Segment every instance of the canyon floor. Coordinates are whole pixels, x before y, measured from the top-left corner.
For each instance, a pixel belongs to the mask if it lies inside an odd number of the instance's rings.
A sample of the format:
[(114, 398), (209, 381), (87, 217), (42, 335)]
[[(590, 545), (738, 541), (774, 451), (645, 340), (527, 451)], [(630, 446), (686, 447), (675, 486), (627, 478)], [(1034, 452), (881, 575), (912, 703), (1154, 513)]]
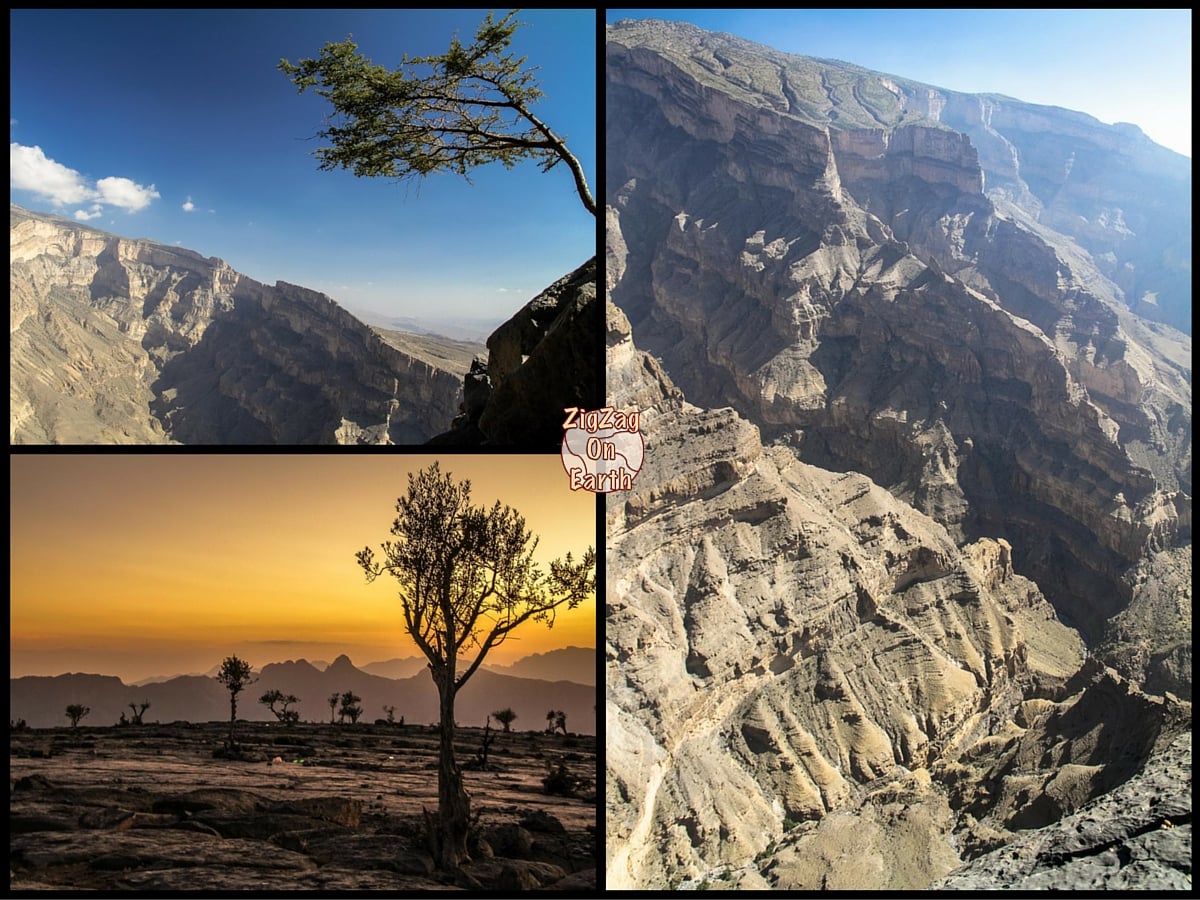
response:
[[(478, 820), (471, 839), (473, 861), (455, 876), (437, 871), (427, 848), (423, 810), (437, 811), (437, 730), (427, 726), (301, 724), (289, 730), (274, 724), (240, 723), (237, 733), (244, 759), (213, 758), (227, 736), (227, 723), (28, 730), (10, 734), (10, 888), (107, 890), (254, 889), (386, 890), (594, 888), (597, 853), (595, 779), (597, 769), (595, 736), (494, 732), (486, 770), (470, 768), (482, 744), (483, 729), (462, 727), (456, 735), (456, 750)], [(570, 796), (546, 793), (545, 779), (550, 771), (568, 773), (574, 786)]]

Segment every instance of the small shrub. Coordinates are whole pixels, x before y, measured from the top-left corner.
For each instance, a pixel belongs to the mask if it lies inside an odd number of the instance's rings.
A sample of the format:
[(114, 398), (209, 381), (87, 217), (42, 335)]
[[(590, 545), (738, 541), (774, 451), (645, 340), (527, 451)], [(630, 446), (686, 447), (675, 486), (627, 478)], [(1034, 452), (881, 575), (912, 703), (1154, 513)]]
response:
[(542, 779), (545, 793), (550, 795), (573, 796), (576, 789), (580, 783), (580, 779), (569, 772), (561, 761), (556, 768), (550, 768), (547, 775)]

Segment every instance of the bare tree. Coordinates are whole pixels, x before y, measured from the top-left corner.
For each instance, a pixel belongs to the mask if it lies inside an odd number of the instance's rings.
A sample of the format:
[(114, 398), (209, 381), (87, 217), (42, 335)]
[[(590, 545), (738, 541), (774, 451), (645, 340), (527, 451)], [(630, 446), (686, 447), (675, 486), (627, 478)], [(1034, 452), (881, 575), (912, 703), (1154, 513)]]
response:
[(231, 697), (231, 714), (229, 738), (229, 744), (231, 748), (235, 746), (236, 697), (247, 685), (253, 682), (251, 664), (234, 656), (224, 659), (215, 679), (229, 690)]
[(444, 869), (457, 870), (466, 859), (470, 804), (453, 750), (455, 697), (492, 649), (502, 643), (517, 627), (530, 620), (552, 627), (558, 608), (574, 608), (595, 593), (595, 552), (589, 547), (578, 563), (569, 555), (551, 563), (547, 574), (532, 560), (537, 541), (526, 528), (523, 516), (498, 502), (489, 510), (471, 505), (470, 481), (457, 482), (436, 463), (408, 477), (408, 493), (397, 500), (391, 533), (397, 540), (382, 543), (384, 562), (377, 562), (370, 547), (356, 555), (369, 583), (386, 572), (397, 580), (406, 630), (428, 660), (440, 700), (439, 807), (437, 835), (432, 835), (436, 857)]
[(132, 724), (137, 725), (143, 725), (142, 718), (144, 711), (151, 706), (150, 701), (146, 700), (141, 703), (130, 702), (128, 705), (133, 713), (133, 717)]

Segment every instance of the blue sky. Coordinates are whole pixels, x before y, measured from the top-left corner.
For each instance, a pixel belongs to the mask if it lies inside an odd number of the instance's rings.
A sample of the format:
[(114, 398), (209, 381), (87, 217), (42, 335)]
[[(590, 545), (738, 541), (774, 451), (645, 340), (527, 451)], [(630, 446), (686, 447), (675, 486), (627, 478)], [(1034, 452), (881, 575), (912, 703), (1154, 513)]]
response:
[(1060, 106), (1085, 112), (1106, 123), (1133, 122), (1158, 143), (1191, 157), (1191, 10), (608, 10), (608, 23), (624, 18), (657, 18), (686, 21), (708, 30), (723, 31), (788, 52), (839, 60), (957, 91), (1002, 93), (1028, 102)]
[[(284, 280), (326, 292), (346, 306), (402, 316), (505, 319), (537, 292), (596, 253), (596, 223), (576, 196), (572, 175), (564, 164), (545, 174), (531, 161), (508, 171), (498, 164), (474, 170), (471, 185), (452, 175), (437, 175), (412, 184), (317, 170), (315, 136), (331, 106), (310, 90), (302, 95), (276, 66), (280, 59), (315, 58), (324, 44), (352, 34), (362, 53), (391, 69), (402, 57), (444, 53), (455, 33), (467, 45), (488, 10), (412, 11), (21, 11), (11, 12), (11, 178), (41, 190), (11, 188), (11, 200), (30, 209), (52, 212), (128, 237), (144, 237), (222, 258), (240, 272), (267, 283)], [(596, 195), (596, 47), (594, 10), (525, 10), (511, 49), (537, 67), (544, 98), (534, 109), (580, 159)]]

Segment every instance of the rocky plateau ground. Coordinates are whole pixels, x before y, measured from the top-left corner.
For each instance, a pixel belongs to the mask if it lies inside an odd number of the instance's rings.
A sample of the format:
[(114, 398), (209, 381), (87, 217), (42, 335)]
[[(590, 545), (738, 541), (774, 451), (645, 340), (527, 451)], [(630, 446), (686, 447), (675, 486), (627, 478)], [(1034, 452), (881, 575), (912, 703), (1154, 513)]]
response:
[[(228, 723), (33, 730), (10, 733), (10, 887), (15, 890), (382, 890), (386, 891), (592, 889), (596, 886), (596, 748), (593, 736), (495, 733), (486, 771), (469, 767), (481, 745), (482, 729), (459, 729), (455, 745), (479, 821), (471, 842), (472, 862), (454, 876), (436, 871), (424, 839), (422, 810), (437, 808), (437, 732), (421, 726), (275, 726), (243, 723), (238, 727), (243, 759), (213, 758), (228, 732)], [(570, 796), (545, 793), (544, 777), (561, 765), (578, 783)]]

